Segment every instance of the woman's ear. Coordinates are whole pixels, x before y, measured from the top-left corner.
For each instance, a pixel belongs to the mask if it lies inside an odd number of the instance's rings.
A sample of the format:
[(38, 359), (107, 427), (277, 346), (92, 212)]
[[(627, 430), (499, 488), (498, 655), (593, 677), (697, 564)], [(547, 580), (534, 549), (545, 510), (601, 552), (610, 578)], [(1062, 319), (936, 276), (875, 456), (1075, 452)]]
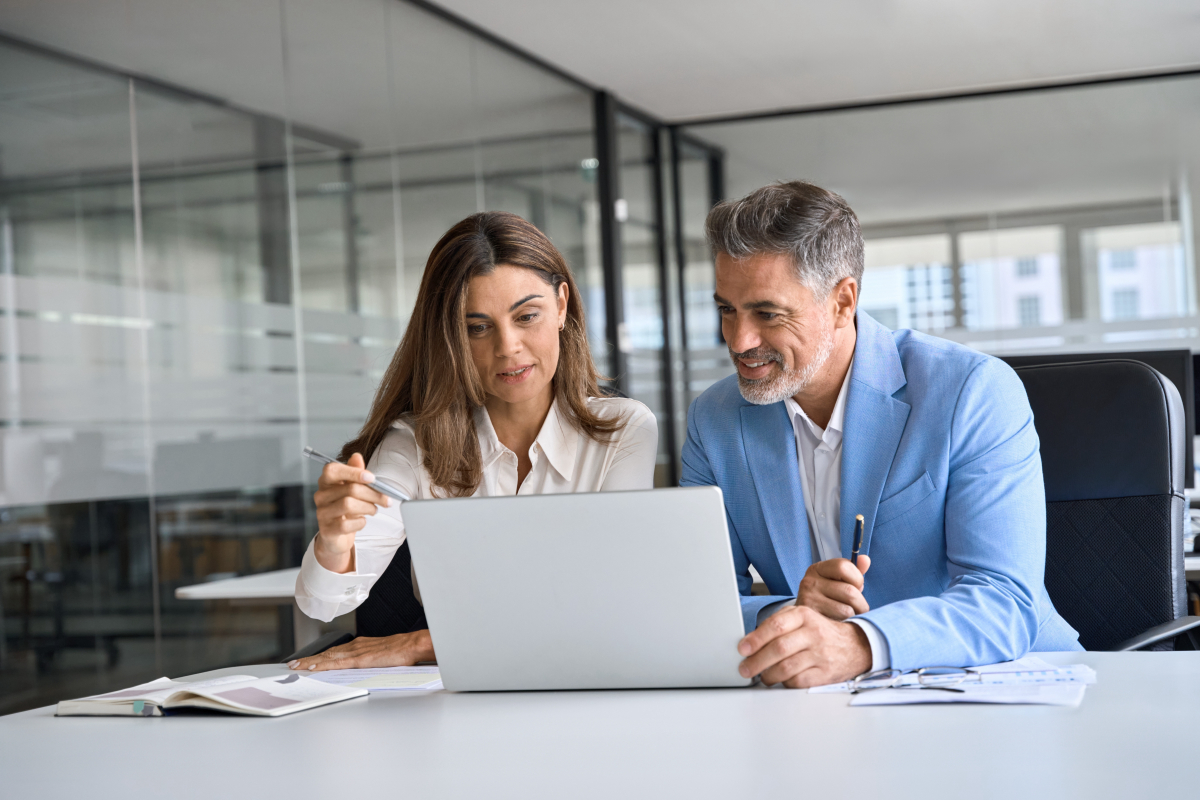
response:
[(560, 328), (565, 325), (567, 314), (569, 295), (569, 290), (568, 285), (564, 282), (559, 285), (557, 301), (558, 309), (558, 319)]

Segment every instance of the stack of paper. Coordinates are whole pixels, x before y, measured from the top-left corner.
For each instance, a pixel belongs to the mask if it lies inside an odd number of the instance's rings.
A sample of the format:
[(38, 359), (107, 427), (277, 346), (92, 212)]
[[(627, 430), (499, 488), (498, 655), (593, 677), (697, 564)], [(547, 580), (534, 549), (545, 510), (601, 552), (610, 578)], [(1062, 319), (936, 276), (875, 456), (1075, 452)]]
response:
[[(1096, 683), (1096, 672), (1083, 664), (1057, 667), (1036, 656), (1028, 656), (1014, 661), (971, 668), (967, 679), (952, 687), (958, 691), (922, 688), (916, 672), (903, 674), (892, 688), (860, 690), (849, 703), (855, 706), (942, 703), (1036, 704), (1079, 707), (1087, 686)], [(847, 682), (810, 688), (810, 693), (851, 693), (852, 683)]]

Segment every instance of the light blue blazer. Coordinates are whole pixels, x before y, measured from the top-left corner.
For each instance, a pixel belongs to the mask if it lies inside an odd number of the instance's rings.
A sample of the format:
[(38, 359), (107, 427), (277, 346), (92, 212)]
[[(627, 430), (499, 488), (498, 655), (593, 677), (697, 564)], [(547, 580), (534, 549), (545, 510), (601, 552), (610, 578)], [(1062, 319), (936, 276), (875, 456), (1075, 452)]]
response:
[[(1045, 501), (1038, 439), (1023, 384), (1005, 363), (955, 343), (908, 330), (890, 331), (861, 311), (857, 315), (855, 359), (846, 405), (841, 472), (841, 552), (850, 557), (855, 514), (866, 518), (862, 551), (872, 558), (863, 593), (872, 610), (862, 616), (878, 627), (888, 642), (892, 667), (969, 666), (1015, 659), (1030, 651), (1079, 650), (1078, 635), (1057, 613), (1044, 587), (1046, 540)], [(793, 596), (813, 557), (797, 461), (794, 432), (783, 402), (758, 407), (742, 399), (735, 375), (716, 383), (692, 403), (683, 453), (683, 485), (718, 485), (723, 491), (746, 631), (753, 629), (761, 607)], [(752, 563), (765, 582), (771, 596), (750, 596)]]

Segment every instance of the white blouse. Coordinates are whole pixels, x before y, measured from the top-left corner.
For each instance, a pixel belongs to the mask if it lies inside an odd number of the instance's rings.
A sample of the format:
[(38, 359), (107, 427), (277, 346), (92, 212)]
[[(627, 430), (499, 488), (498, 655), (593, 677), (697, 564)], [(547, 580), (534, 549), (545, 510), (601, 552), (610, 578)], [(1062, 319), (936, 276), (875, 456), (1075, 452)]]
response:
[[(482, 458), (482, 481), (473, 496), (505, 496), (652, 489), (658, 441), (657, 422), (651, 411), (639, 401), (623, 398), (588, 398), (589, 409), (605, 418), (624, 417), (625, 424), (608, 443), (597, 442), (577, 430), (558, 412), (555, 400), (528, 454), (533, 467), (517, 490), (518, 456), (501, 443), (484, 408), (475, 411), (475, 422)], [(340, 574), (325, 569), (315, 558), (312, 541), (304, 554), (295, 593), (298, 606), (308, 616), (325, 622), (352, 610), (365, 601), (374, 583), (383, 572), (406, 537), (399, 503), (378, 508), (355, 537), (355, 572)], [(396, 421), (367, 464), (370, 471), (394, 484), (402, 492), (415, 500), (435, 497), (412, 426), (406, 419)]]

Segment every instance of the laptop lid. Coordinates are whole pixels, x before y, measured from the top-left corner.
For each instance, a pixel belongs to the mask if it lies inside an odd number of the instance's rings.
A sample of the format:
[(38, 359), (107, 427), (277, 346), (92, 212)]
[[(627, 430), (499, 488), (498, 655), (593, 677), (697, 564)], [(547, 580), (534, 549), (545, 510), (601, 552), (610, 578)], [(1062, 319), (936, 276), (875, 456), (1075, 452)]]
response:
[(721, 491), (716, 487), (690, 487), (645, 491), (412, 501), (402, 505), (414, 565), (444, 685), (453, 691), (749, 686), (736, 670), (741, 658), (735, 648), (744, 632)]

